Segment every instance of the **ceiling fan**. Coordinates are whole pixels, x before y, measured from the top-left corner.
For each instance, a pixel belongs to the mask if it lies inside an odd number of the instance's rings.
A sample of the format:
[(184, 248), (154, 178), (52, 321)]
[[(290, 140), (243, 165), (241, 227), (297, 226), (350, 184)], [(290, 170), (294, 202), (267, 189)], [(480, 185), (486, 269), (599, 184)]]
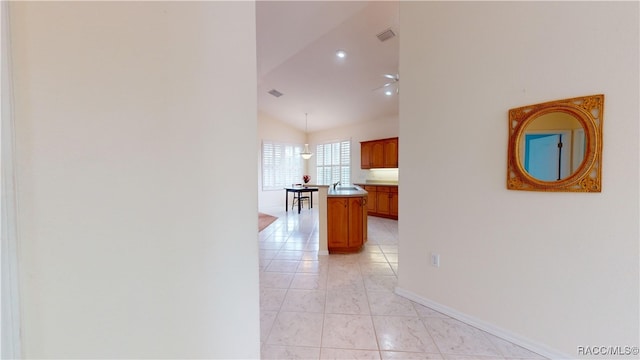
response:
[(397, 84), (399, 81), (399, 74), (383, 74), (382, 76), (387, 79), (388, 79), (386, 83), (379, 87), (374, 89), (374, 91), (384, 88), (387, 88), (384, 93), (387, 95), (392, 95), (393, 93), (390, 87), (395, 84), (396, 84), (395, 89), (395, 94), (399, 93), (399, 87)]
[(383, 74), (383, 78), (384, 77), (391, 80), (391, 82), (389, 82), (383, 85), (383, 87), (385, 87), (395, 83), (399, 81), (399, 76), (398, 74), (392, 75), (394, 74)]

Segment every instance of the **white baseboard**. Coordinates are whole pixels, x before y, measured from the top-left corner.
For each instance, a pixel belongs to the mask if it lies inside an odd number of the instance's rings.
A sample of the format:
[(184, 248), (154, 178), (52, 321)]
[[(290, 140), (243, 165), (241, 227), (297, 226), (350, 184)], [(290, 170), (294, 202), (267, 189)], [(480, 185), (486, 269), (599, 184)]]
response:
[(325, 256), (329, 255), (329, 254), (328, 250), (321, 250), (323, 251), (319, 251), (318, 254), (320, 256)]
[(454, 309), (428, 299), (423, 298), (412, 292), (398, 287), (395, 287), (395, 293), (417, 303), (426, 306), (460, 321), (517, 345), (549, 359), (570, 359), (574, 358), (540, 343), (528, 339), (504, 329), (476, 318), (460, 312)]

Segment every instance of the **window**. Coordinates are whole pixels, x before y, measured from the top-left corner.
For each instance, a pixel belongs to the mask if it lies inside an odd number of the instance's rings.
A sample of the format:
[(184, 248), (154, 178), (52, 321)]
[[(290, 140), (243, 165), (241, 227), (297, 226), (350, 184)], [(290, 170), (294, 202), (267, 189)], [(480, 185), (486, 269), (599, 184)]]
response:
[(303, 174), (303, 161), (300, 155), (302, 151), (302, 145), (296, 144), (287, 144), (268, 141), (263, 141), (262, 148), (262, 186), (263, 190), (281, 190), (286, 186), (290, 186), (296, 183), (301, 183)]
[(350, 177), (350, 140), (338, 141), (340, 142), (321, 144), (317, 145), (316, 155), (317, 163), (317, 177), (318, 184), (330, 185), (339, 181), (343, 184), (348, 184), (351, 182)]

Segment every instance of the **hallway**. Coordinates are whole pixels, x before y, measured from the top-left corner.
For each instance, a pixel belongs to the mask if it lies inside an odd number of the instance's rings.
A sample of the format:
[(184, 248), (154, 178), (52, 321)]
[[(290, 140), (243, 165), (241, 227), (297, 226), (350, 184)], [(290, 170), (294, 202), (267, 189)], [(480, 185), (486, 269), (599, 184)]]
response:
[(260, 264), (261, 348), (262, 359), (478, 359), (482, 360), (505, 359), (543, 359), (536, 354), (421, 305), (394, 294), (398, 271), (398, 221), (369, 216), (369, 240), (362, 252), (351, 255), (318, 256), (317, 209), (305, 210), (300, 214), (279, 210), (267, 212), (280, 218), (259, 234)]

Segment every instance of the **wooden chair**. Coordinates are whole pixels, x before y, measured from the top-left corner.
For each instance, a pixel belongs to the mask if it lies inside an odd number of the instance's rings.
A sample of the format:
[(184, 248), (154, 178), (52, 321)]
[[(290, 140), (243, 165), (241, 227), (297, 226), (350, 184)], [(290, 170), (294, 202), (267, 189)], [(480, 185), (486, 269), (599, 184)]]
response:
[[(301, 195), (304, 194), (300, 192), (296, 192), (295, 194), (294, 192), (294, 196), (292, 204), (292, 209), (293, 211), (295, 205), (299, 202), (303, 202), (300, 204), (303, 206), (305, 200), (307, 202), (309, 210), (311, 208), (310, 197), (311, 196), (305, 195)], [(304, 185), (300, 184), (292, 184), (293, 187), (301, 187)]]

